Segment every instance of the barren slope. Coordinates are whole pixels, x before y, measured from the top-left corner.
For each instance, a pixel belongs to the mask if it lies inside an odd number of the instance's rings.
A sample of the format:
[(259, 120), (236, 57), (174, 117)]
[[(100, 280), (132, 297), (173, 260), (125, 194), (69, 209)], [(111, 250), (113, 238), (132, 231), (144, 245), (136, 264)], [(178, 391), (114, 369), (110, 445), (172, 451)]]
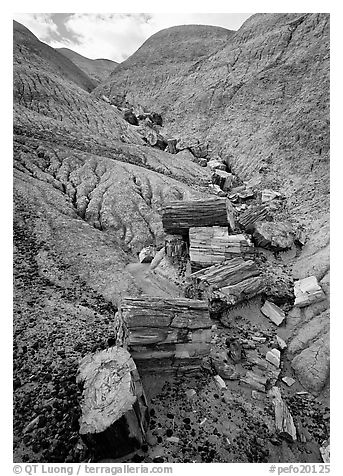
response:
[(83, 56), (68, 48), (57, 48), (58, 53), (59, 52), (68, 58), (85, 73), (86, 73), (89, 78), (91, 78), (96, 85), (102, 82), (106, 81), (111, 72), (115, 69), (118, 63), (114, 61), (106, 59), (90, 59)]
[[(14, 320), (14, 448), (16, 461), (76, 461), (83, 458), (78, 441), (78, 391), (75, 382), (78, 358), (87, 352), (112, 345), (116, 337), (114, 322), (115, 306), (121, 294), (136, 294), (140, 292), (125, 265), (136, 260), (136, 253), (146, 244), (160, 244), (163, 233), (159, 210), (165, 201), (193, 197), (200, 193), (202, 182), (208, 180), (208, 173), (194, 163), (142, 145), (142, 140), (116, 109), (104, 102), (91, 97), (76, 79), (85, 77), (70, 61), (48, 46), (42, 44), (21, 25), (15, 24), (14, 77), (14, 276), (15, 287)], [(35, 419), (37, 428), (32, 432), (26, 424)], [(71, 65), (72, 77), (59, 65)]]

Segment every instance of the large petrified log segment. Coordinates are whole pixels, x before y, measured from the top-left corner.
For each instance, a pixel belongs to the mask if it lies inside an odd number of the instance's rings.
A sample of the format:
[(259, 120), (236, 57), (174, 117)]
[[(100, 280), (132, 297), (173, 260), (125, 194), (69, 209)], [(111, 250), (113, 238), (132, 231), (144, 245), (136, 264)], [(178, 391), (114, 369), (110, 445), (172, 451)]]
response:
[(215, 226), (213, 227), (197, 227), (189, 229), (190, 251), (190, 259), (193, 271), (205, 267), (220, 263), (231, 258), (239, 256), (250, 256), (253, 252), (254, 247), (248, 235), (243, 234), (229, 235), (227, 228)]
[(226, 199), (217, 198), (215, 199), (184, 201), (174, 201), (165, 206), (162, 212), (162, 221), (164, 230), (168, 233), (173, 234), (178, 234), (187, 235), (189, 228), (204, 226), (202, 227), (219, 226), (230, 226), (234, 220), (232, 216), (228, 221), (228, 215), (232, 214), (232, 208), (228, 208)]
[(292, 441), (296, 441), (297, 438), (296, 433), (296, 428), (294, 424), (293, 418), (286, 404), (281, 397), (281, 393), (279, 388), (274, 386), (269, 392), (269, 396), (272, 398), (274, 406), (275, 414), (275, 419), (276, 431), (282, 436), (286, 439)]
[(77, 382), (83, 385), (82, 412), (80, 420), (80, 433), (96, 460), (106, 458), (116, 458), (129, 453), (140, 446), (145, 440), (145, 434), (148, 424), (148, 416), (147, 405), (143, 389), (136, 366), (128, 351), (121, 347), (112, 347), (106, 350), (85, 356), (80, 363)]
[(251, 260), (245, 261), (239, 257), (226, 261), (221, 264), (212, 266), (198, 271), (192, 274), (189, 279), (189, 285), (187, 289), (188, 294), (193, 294), (194, 298), (201, 299), (211, 298), (212, 292), (230, 285), (234, 285), (240, 283), (245, 280), (252, 277), (259, 276), (260, 272), (255, 263)]
[(211, 335), (211, 324), (207, 303), (200, 301), (180, 298), (172, 299), (145, 296), (140, 298), (134, 298), (128, 297), (123, 299), (120, 311), (124, 324), (127, 328), (128, 336), (127, 342), (132, 355), (140, 370), (157, 370), (170, 371), (181, 370), (185, 371), (199, 369), (203, 357), (209, 354)]

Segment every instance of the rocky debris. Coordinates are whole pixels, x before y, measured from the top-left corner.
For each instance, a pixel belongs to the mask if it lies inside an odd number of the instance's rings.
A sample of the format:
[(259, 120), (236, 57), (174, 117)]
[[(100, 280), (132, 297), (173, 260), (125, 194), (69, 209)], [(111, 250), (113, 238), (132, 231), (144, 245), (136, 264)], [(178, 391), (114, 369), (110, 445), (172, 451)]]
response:
[(153, 260), (156, 254), (156, 248), (153, 246), (150, 246), (143, 248), (139, 254), (139, 259), (140, 263), (151, 263)]
[(217, 170), (226, 171), (226, 165), (221, 161), (216, 159), (212, 159), (207, 162), (207, 166), (215, 173)]
[(257, 221), (254, 225), (253, 237), (255, 242), (258, 246), (276, 251), (281, 251), (286, 250), (292, 248), (294, 241), (294, 234), (290, 225), (285, 223), (277, 222)]
[(148, 409), (141, 381), (135, 365), (129, 353), (123, 348), (114, 346), (106, 350), (88, 355), (80, 362), (77, 382), (83, 384), (83, 394), (81, 406), (82, 410), (80, 421), (80, 434), (93, 454), (95, 458), (116, 458), (129, 453), (138, 446), (142, 445), (145, 440), (145, 434), (148, 424)]
[(226, 192), (225, 192), (221, 189), (219, 185), (213, 184), (209, 185), (214, 192), (214, 193), (220, 197), (226, 197)]
[(270, 214), (269, 209), (266, 205), (251, 205), (247, 210), (240, 214), (238, 221), (241, 226), (248, 232), (253, 231), (255, 226), (256, 222), (266, 220), (264, 219), (270, 218)]
[(204, 158), (206, 158), (208, 155), (208, 144), (206, 143), (202, 143), (198, 141), (197, 140), (197, 144), (195, 144), (188, 146), (189, 149), (194, 156), (195, 157), (199, 159)]
[(226, 385), (225, 381), (218, 375), (215, 375), (214, 378), (215, 381), (217, 386), (220, 390), (222, 390), (227, 388)]
[(286, 376), (281, 379), (285, 384), (286, 382), (286, 385), (290, 387), (291, 386), (296, 382), (296, 380), (290, 377), (289, 377)]
[(279, 350), (274, 348), (274, 349), (271, 350), (267, 352), (266, 356), (266, 360), (276, 367), (279, 368), (280, 366), (280, 352)]
[(177, 139), (168, 139), (167, 142), (166, 152), (169, 152), (171, 154), (176, 154), (177, 152), (176, 143), (177, 145)]
[(188, 399), (190, 400), (192, 399), (197, 395), (196, 390), (192, 389), (187, 389), (185, 393)]
[(330, 439), (326, 440), (325, 439), (320, 448), (320, 452), (322, 459), (324, 463), (330, 463)]
[(200, 301), (179, 298), (171, 299), (146, 296), (139, 298), (123, 298), (119, 314), (127, 331), (127, 344), (133, 358), (137, 364), (140, 371), (157, 371), (162, 372), (169, 371), (173, 372), (199, 370), (203, 358), (209, 354), (211, 337), (211, 322), (209, 316), (207, 303)]
[(285, 350), (287, 348), (287, 344), (286, 343), (281, 337), (277, 335), (276, 338), (276, 342), (278, 346), (281, 351)]
[(216, 199), (185, 201), (173, 201), (163, 207), (162, 214), (162, 222), (164, 230), (168, 233), (173, 234), (187, 234), (189, 229), (193, 227), (229, 226), (227, 203), (227, 199), (214, 198)]
[(244, 376), (240, 378), (240, 382), (241, 382), (247, 385), (256, 391), (261, 392), (265, 392), (266, 390), (266, 386), (268, 378), (262, 374), (252, 371), (248, 371)]
[(311, 276), (307, 278), (305, 278), (295, 282), (294, 287), (295, 300), (294, 305), (296, 307), (304, 307), (316, 302), (319, 302), (327, 298), (324, 293), (315, 276)]
[(212, 226), (214, 227), (194, 227), (189, 230), (190, 249), (189, 250), (192, 268), (199, 268), (214, 265), (238, 256), (241, 257), (248, 257), (252, 255), (254, 248), (249, 236), (244, 234), (237, 234), (235, 235), (229, 234), (226, 227)]
[(233, 174), (229, 173), (224, 170), (216, 168), (214, 171), (211, 178), (212, 178), (212, 183), (215, 185), (219, 186), (222, 191), (227, 192), (231, 187), (235, 179), (235, 177)]
[(269, 318), (272, 322), (278, 326), (280, 326), (284, 321), (286, 317), (286, 316), (283, 310), (281, 309), (275, 304), (269, 301), (266, 301), (261, 309), (262, 314)]
[(306, 233), (303, 227), (298, 227), (298, 229), (296, 231), (294, 240), (295, 244), (300, 245), (298, 246), (302, 247), (305, 245), (306, 241), (307, 238)]
[(297, 441), (296, 427), (295, 427), (292, 415), (289, 410), (288, 407), (282, 398), (281, 393), (279, 388), (274, 386), (267, 394), (272, 398), (275, 414), (275, 424), (277, 433), (281, 436), (292, 441)]
[(139, 125), (139, 121), (138, 120), (134, 113), (130, 110), (124, 110), (123, 113), (123, 117), (125, 121), (132, 125), (138, 126)]
[(273, 190), (267, 189), (263, 189), (261, 195), (261, 199), (262, 203), (270, 202), (271, 201), (275, 199), (280, 197), (281, 195), (280, 193)]

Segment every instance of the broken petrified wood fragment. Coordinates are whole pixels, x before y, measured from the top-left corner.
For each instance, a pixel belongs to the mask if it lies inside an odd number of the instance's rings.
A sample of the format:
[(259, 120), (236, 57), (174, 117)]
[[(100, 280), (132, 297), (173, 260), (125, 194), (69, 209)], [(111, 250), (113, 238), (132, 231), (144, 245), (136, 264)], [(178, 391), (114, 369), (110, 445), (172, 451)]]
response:
[(219, 186), (224, 192), (228, 191), (231, 187), (233, 183), (235, 176), (232, 174), (225, 171), (226, 170), (215, 169), (212, 175), (212, 183)]
[(135, 363), (128, 352), (123, 347), (112, 347), (103, 351), (88, 355), (80, 362), (77, 382), (83, 385), (83, 394), (81, 406), (80, 431), (82, 438), (90, 449), (95, 459), (116, 458), (129, 453), (142, 445), (145, 440), (145, 434), (148, 424), (148, 416), (147, 405), (143, 389)]
[(230, 222), (228, 219), (228, 213), (227, 200), (223, 198), (216, 198), (212, 199), (187, 201), (174, 201), (165, 206), (162, 212), (162, 221), (164, 230), (168, 233), (173, 234), (186, 235), (189, 229), (193, 227), (230, 226)]
[(207, 299), (211, 302), (214, 298), (223, 300), (228, 304), (234, 304), (254, 296), (263, 291), (263, 283), (260, 277), (260, 272), (255, 263), (251, 260), (244, 261), (241, 257), (237, 257), (214, 266), (200, 270), (192, 274), (189, 279), (189, 284), (186, 291), (188, 296), (199, 299)]
[(296, 307), (303, 307), (307, 306), (316, 302), (320, 302), (326, 298), (325, 294), (314, 275), (309, 277), (295, 282), (294, 287), (295, 300), (294, 305)]
[(177, 139), (170, 139), (166, 141), (168, 142), (167, 143), (166, 152), (169, 152), (171, 154), (176, 154), (177, 152), (176, 143), (177, 145)]
[(127, 342), (132, 355), (140, 370), (154, 371), (179, 371), (199, 370), (203, 358), (210, 353), (211, 329), (212, 322), (210, 321), (207, 302), (178, 298), (178, 299), (143, 296), (139, 298), (126, 298), (122, 300), (120, 313), (128, 334)]
[(274, 407), (275, 413), (275, 420), (276, 430), (279, 435), (291, 441), (296, 441), (297, 438), (296, 433), (296, 428), (294, 424), (293, 418), (286, 404), (281, 397), (281, 393), (279, 388), (274, 386), (269, 392), (268, 394), (272, 399)]
[(266, 219), (270, 217), (270, 215), (268, 207), (264, 205), (255, 205), (251, 206), (239, 216), (238, 222), (245, 230), (250, 232), (253, 231), (255, 223)]
[(190, 229), (189, 233), (190, 247), (190, 258), (192, 270), (214, 265), (238, 256), (243, 256), (247, 257), (252, 255), (254, 248), (249, 236), (244, 234), (229, 235), (227, 229), (223, 227), (195, 227)]
[(272, 322), (278, 326), (280, 326), (286, 317), (284, 311), (278, 307), (278, 306), (273, 303), (269, 301), (266, 301), (261, 309), (262, 314), (269, 318)]
[(148, 246), (148, 247), (143, 248), (139, 254), (139, 259), (140, 263), (150, 263), (153, 259), (155, 256), (156, 252), (156, 248), (152, 246)]

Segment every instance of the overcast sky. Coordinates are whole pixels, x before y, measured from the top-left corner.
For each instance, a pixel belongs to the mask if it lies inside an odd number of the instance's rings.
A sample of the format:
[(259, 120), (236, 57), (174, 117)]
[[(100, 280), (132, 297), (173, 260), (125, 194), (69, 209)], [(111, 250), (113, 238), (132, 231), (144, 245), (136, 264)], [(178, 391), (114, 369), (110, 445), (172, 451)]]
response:
[(160, 30), (174, 25), (193, 24), (204, 24), (220, 26), (230, 29), (237, 30), (251, 14), (246, 13), (132, 13), (40, 13), (19, 13), (14, 15), (15, 19), (26, 26), (41, 40), (53, 47), (67, 47), (89, 58), (106, 58), (120, 62), (124, 60), (139, 48), (144, 41), (153, 34)]

